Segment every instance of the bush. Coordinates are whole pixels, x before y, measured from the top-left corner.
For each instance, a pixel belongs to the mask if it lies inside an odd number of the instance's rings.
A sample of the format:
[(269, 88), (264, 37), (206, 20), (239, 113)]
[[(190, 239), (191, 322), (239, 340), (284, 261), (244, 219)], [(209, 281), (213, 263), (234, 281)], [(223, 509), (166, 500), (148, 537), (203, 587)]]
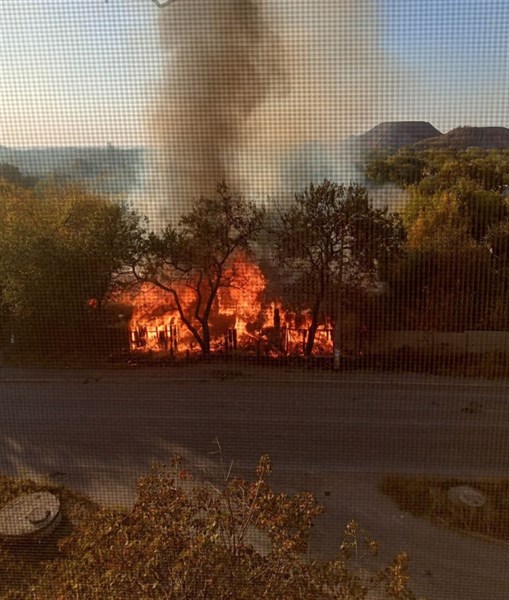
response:
[(45, 563), (43, 573), (31, 574), (32, 582), (23, 588), (23, 594), (2, 597), (105, 599), (118, 598), (193, 600), (256, 599), (260, 598), (298, 600), (353, 599), (373, 598), (371, 590), (376, 589), (376, 598), (409, 599), (414, 597), (408, 588), (407, 557), (403, 552), (390, 565), (373, 574), (363, 568), (365, 558), (376, 555), (378, 545), (363, 533), (354, 522), (348, 524), (338, 560), (326, 561), (304, 560), (313, 520), (324, 511), (311, 493), (300, 493), (293, 497), (272, 491), (267, 482), (271, 469), (269, 457), (264, 456), (259, 461), (254, 482), (229, 477), (220, 489), (208, 484), (195, 485), (179, 457), (174, 458), (171, 466), (155, 465), (150, 474), (138, 482), (136, 502), (132, 510), (123, 513), (104, 509), (86, 515), (59, 544), (60, 556)]

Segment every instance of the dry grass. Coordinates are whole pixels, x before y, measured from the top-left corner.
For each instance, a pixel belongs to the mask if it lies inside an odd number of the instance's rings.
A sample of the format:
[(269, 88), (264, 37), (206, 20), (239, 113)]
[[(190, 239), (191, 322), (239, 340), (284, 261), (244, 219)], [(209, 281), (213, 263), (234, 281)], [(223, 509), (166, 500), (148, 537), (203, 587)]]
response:
[[(446, 526), (454, 530), (487, 536), (498, 540), (509, 541), (509, 478), (471, 479), (465, 479), (443, 478), (431, 476), (412, 476), (388, 475), (383, 480), (381, 487), (382, 492), (393, 498), (400, 509), (417, 516), (426, 518), (438, 524)], [(451, 500), (448, 495), (448, 490), (452, 487), (468, 485), (484, 493), (487, 498), (486, 504), (479, 508), (467, 506)]]

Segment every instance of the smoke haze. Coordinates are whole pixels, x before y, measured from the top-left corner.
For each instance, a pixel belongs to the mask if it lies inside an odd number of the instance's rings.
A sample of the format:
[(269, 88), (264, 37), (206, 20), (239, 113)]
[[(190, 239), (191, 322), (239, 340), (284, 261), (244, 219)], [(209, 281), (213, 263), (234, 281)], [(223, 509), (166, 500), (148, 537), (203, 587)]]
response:
[[(296, 0), (292, 2), (271, 0), (180, 0), (160, 13), (160, 39), (165, 58), (165, 79), (150, 121), (154, 152), (150, 168), (150, 184), (159, 219), (174, 218), (187, 209), (194, 198), (212, 191), (218, 181), (225, 179), (228, 184), (250, 195), (263, 195), (290, 192), (301, 186), (303, 178), (327, 165), (325, 176), (337, 179), (352, 179), (353, 163), (344, 157), (345, 149), (340, 140), (380, 118), (380, 88), (383, 81), (385, 102), (389, 69), (379, 50), (377, 16), (374, 3), (366, 0)], [(316, 146), (327, 149), (327, 157), (300, 150)]]

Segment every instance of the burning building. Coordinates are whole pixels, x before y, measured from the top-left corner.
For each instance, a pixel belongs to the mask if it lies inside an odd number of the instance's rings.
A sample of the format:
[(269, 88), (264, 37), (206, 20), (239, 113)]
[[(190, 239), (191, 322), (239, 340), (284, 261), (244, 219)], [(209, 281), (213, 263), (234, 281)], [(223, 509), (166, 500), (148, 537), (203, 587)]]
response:
[[(304, 311), (302, 314), (284, 310), (281, 301), (267, 298), (267, 281), (260, 267), (240, 254), (233, 263), (228, 286), (219, 288), (210, 316), (211, 351), (226, 353), (234, 352), (278, 356), (304, 353), (311, 318)], [(143, 353), (151, 352), (163, 355), (176, 356), (200, 352), (201, 348), (192, 330), (181, 316), (173, 294), (151, 283), (143, 283), (131, 292), (119, 294), (114, 301), (130, 308), (129, 331), (130, 351)], [(333, 327), (325, 321), (316, 333), (315, 354), (330, 354), (332, 350)], [(182, 283), (176, 291), (184, 315), (192, 315), (196, 305), (196, 294)]]
[[(225, 180), (234, 188), (253, 197), (275, 194), (280, 198), (291, 197), (299, 184), (288, 166), (289, 156), (302, 147), (319, 141), (334, 147), (337, 141), (356, 131), (365, 115), (373, 112), (380, 75), (384, 70), (376, 39), (378, 28), (375, 3), (370, 0), (323, 1), (309, 2), (298, 9), (264, 0), (185, 0), (159, 12), (160, 45), (164, 66), (163, 81), (149, 117), (152, 150), (145, 199), (139, 206), (149, 216), (155, 230), (187, 213), (196, 198), (210, 193), (218, 182)], [(225, 352), (245, 350), (263, 353), (302, 353), (308, 334), (310, 318), (306, 311), (301, 314), (286, 310), (277, 295), (267, 293), (267, 280), (257, 264), (238, 256), (231, 286), (220, 288), (210, 312), (210, 349)], [(130, 323), (130, 350), (176, 353), (199, 351), (199, 341), (184, 316), (192, 313), (196, 295), (183, 284), (178, 287), (180, 311), (174, 294), (151, 284), (142, 284), (130, 299), (133, 314)], [(332, 352), (332, 324), (323, 318), (316, 335), (315, 352)], [(371, 33), (361, 36), (357, 25), (369, 19), (371, 25), (362, 29)], [(299, 172), (308, 172), (299, 162)], [(337, 178), (336, 173), (319, 173)]]

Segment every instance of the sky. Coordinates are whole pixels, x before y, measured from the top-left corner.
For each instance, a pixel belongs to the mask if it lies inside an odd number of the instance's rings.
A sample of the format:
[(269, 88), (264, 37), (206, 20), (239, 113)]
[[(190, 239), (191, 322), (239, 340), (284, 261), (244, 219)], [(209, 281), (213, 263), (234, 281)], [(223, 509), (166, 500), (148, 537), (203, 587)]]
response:
[[(0, 145), (20, 147), (62, 145), (103, 145), (109, 142), (121, 145), (149, 144), (147, 115), (158, 96), (164, 70), (164, 53), (159, 43), (158, 20), (161, 11), (172, 11), (172, 5), (160, 8), (151, 0), (0, 0)], [(373, 15), (358, 24), (355, 35), (372, 37), (390, 66), (376, 111), (370, 111), (352, 123), (353, 133), (360, 133), (384, 120), (427, 120), (443, 132), (461, 125), (490, 125), (509, 126), (509, 34), (509, 3), (504, 0), (377, 0), (375, 23)], [(315, 31), (324, 25), (318, 15), (308, 18), (314, 0), (272, 0), (279, 2), (288, 20)], [(194, 0), (174, 0), (180, 3)]]

